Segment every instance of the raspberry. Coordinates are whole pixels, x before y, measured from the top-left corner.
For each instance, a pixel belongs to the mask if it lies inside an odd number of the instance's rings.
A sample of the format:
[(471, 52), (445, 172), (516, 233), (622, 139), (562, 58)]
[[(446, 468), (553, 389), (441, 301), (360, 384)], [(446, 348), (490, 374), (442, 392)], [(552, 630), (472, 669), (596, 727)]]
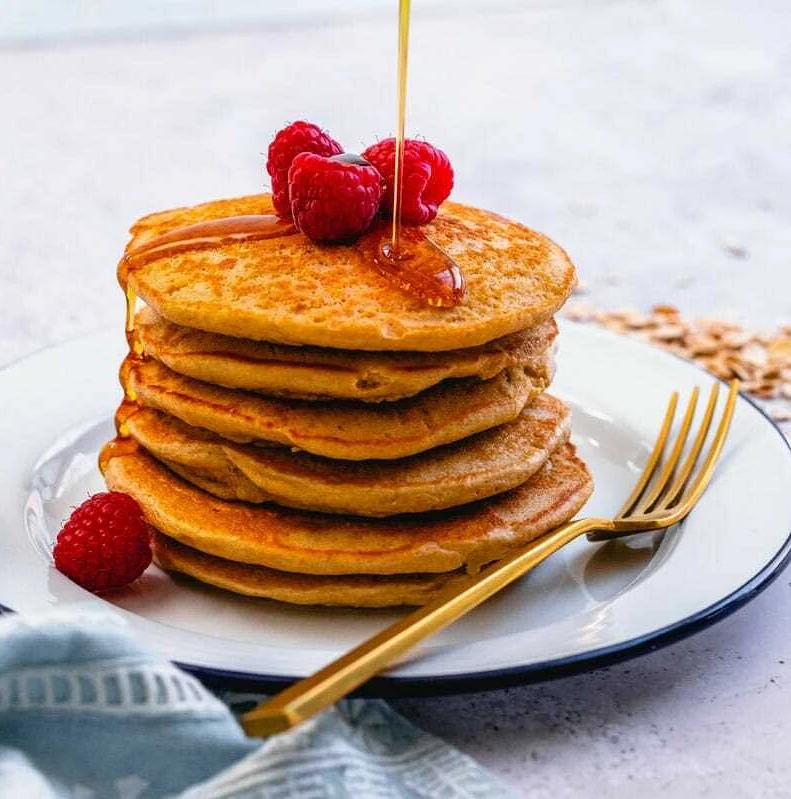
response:
[(141, 508), (133, 498), (120, 492), (104, 492), (92, 496), (74, 511), (59, 533), (54, 550), (55, 566), (64, 574), (83, 587), (95, 593), (124, 586), (138, 578), (151, 562), (150, 529), (143, 516)]
[(269, 146), (266, 167), (271, 179), (273, 202), (277, 214), (288, 219), (291, 215), (288, 180), (288, 171), (295, 156), (303, 152), (309, 152), (325, 156), (330, 156), (342, 153), (343, 149), (340, 144), (314, 124), (303, 121), (297, 121), (278, 132)]
[(296, 227), (314, 241), (321, 242), (349, 241), (359, 236), (369, 227), (379, 208), (383, 192), (381, 175), (373, 166), (357, 156), (345, 154), (329, 158), (309, 153), (303, 153), (296, 156), (289, 171), (289, 186), (292, 214)]
[[(449, 195), (453, 187), (454, 173), (448, 157), (443, 151), (424, 141), (406, 138), (404, 146), (401, 219), (406, 223), (417, 224), (426, 224), (436, 216), (439, 206)], [(364, 151), (362, 156), (376, 167), (384, 178), (386, 183), (383, 208), (392, 215), (393, 199), (393, 186), (395, 166), (395, 138), (387, 138), (371, 146)]]

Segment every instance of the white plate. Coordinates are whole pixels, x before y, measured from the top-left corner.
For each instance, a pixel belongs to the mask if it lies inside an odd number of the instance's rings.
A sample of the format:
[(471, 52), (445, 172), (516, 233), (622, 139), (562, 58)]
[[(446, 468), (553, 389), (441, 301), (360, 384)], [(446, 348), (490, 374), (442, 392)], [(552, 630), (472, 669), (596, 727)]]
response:
[[(594, 666), (655, 648), (712, 622), (747, 601), (784, 567), (791, 548), (791, 451), (782, 435), (755, 406), (741, 399), (728, 445), (710, 489), (684, 524), (664, 535), (643, 535), (624, 542), (595, 545), (578, 541), (466, 618), (429, 641), (368, 690), (380, 693), (413, 691), (438, 692), (533, 680)], [(278, 684), (314, 671), (396, 617), (396, 612), (291, 607), (266, 600), (250, 600), (181, 579), (175, 580), (153, 567), (132, 587), (111, 597), (97, 598), (72, 583), (52, 568), (49, 553), (54, 536), (72, 507), (103, 486), (95, 464), (98, 446), (111, 435), (111, 415), (121, 396), (116, 373), (126, 345), (120, 332), (107, 332), (42, 352), (0, 372), (0, 605), (22, 612), (65, 603), (112, 604), (154, 648), (204, 677), (260, 686)], [(562, 328), (559, 370), (553, 390), (574, 408), (574, 438), (594, 474), (597, 489), (584, 513), (601, 514), (616, 510), (646, 459), (670, 391), (710, 386), (712, 379), (691, 365), (642, 344), (598, 330), (567, 323)]]

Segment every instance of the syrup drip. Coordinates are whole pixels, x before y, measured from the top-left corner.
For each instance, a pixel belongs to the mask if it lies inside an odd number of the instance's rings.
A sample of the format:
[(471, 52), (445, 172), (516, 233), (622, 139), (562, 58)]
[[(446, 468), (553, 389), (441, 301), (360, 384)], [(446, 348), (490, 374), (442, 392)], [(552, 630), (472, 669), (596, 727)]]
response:
[(274, 215), (245, 215), (209, 220), (186, 226), (176, 228), (156, 237), (127, 252), (122, 263), (126, 272), (159, 259), (183, 252), (215, 248), (235, 243), (260, 240), (296, 234), (297, 230), (292, 222), (281, 219)]
[(401, 229), (398, 249), (394, 249), (389, 236), (380, 229), (376, 229), (364, 237), (359, 244), (365, 259), (385, 277), (404, 291), (433, 307), (453, 307), (462, 302), (467, 290), (463, 272), (455, 261), (416, 227), (406, 227)]
[(130, 437), (123, 437), (119, 435), (103, 447), (99, 457), (99, 468), (102, 474), (105, 473), (109, 462), (115, 458), (134, 454), (140, 451), (140, 446), (136, 440)]
[[(127, 406), (126, 411), (138, 409), (137, 400), (137, 392), (129, 386), (127, 361), (134, 360), (143, 360), (144, 348), (135, 330), (135, 317), (137, 297), (133, 289), (127, 286), (126, 293), (126, 325), (125, 329), (126, 337), (129, 348), (129, 355), (122, 366), (120, 377), (124, 392), (124, 399), (121, 409)], [(115, 418), (117, 432), (122, 438), (129, 435), (124, 423), (132, 415), (129, 411), (122, 417), (120, 408)]]
[[(130, 435), (128, 420), (141, 409), (137, 399), (137, 393), (129, 387), (128, 374), (131, 364), (128, 364), (129, 359), (138, 359), (142, 356), (131, 353), (121, 366), (120, 378), (124, 392), (124, 398), (114, 417), (116, 437), (103, 448), (99, 457), (99, 470), (104, 474), (109, 463), (114, 458), (134, 454), (140, 451), (140, 444)], [(126, 299), (129, 303), (129, 292)], [(131, 306), (134, 308), (134, 299)]]
[(129, 284), (130, 273), (136, 269), (161, 258), (184, 252), (219, 247), (233, 243), (266, 239), (294, 234), (298, 231), (291, 222), (285, 221), (274, 215), (244, 215), (211, 220), (176, 228), (152, 239), (126, 253), (119, 265), (119, 280), (125, 292), (126, 304), (125, 331), (130, 354), (121, 371), (121, 381), (124, 391), (124, 399), (115, 416), (117, 438), (106, 449), (100, 463), (100, 469), (113, 457), (136, 451), (137, 445), (129, 435), (128, 419), (139, 410), (136, 391), (130, 386), (129, 373), (132, 362), (143, 358), (144, 348), (135, 330), (135, 319), (137, 300), (136, 292)]
[(119, 437), (124, 438), (128, 438), (130, 434), (128, 426), (128, 420), (140, 410), (140, 406), (136, 400), (132, 400), (125, 398), (115, 414), (115, 426)]
[(129, 350), (130, 356), (142, 358), (144, 350), (135, 330), (135, 316), (136, 312), (137, 296), (134, 290), (127, 285), (125, 293), (126, 295), (126, 319), (125, 332)]

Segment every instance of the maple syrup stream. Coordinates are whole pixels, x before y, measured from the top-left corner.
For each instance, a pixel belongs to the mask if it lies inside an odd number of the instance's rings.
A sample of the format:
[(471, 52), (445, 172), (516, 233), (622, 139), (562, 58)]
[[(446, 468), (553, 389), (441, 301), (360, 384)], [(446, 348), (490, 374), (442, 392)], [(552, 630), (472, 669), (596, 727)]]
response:
[[(402, 223), (406, 104), (411, 0), (399, 0), (397, 102), (397, 123), (396, 128), (392, 226), (389, 238), (375, 233), (365, 237), (362, 248), (367, 260), (373, 264), (381, 274), (400, 288), (430, 306), (441, 307), (452, 307), (462, 302), (466, 289), (463, 273), (454, 260), (417, 228), (405, 228)], [(372, 247), (371, 238), (376, 240)]]

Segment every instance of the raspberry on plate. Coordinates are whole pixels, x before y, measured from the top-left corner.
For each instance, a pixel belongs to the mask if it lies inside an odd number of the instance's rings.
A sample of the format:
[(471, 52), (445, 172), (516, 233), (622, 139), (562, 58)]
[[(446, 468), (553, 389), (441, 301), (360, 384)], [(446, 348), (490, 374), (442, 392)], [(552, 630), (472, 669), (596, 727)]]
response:
[(377, 169), (359, 156), (348, 154), (334, 156), (329, 158), (309, 153), (303, 153), (296, 156), (289, 171), (289, 186), (292, 216), (298, 229), (316, 242), (336, 242), (353, 240), (367, 230), (378, 211), (383, 193), (382, 178)]
[[(450, 161), (444, 152), (425, 141), (406, 139), (404, 149), (401, 220), (411, 224), (426, 224), (436, 216), (439, 206), (449, 195), (453, 187), (454, 174)], [(392, 214), (393, 202), (393, 185), (395, 166), (395, 138), (387, 138), (371, 146), (364, 151), (362, 156), (376, 167), (386, 181), (383, 209)]]
[(100, 592), (124, 586), (138, 578), (151, 563), (152, 556), (150, 543), (151, 531), (138, 504), (131, 496), (118, 492), (103, 492), (92, 496), (74, 511), (59, 533), (53, 553), (56, 567), (64, 574), (83, 587), (94, 592)]
[(288, 181), (288, 172), (294, 158), (300, 153), (309, 152), (324, 156), (332, 156), (343, 152), (342, 146), (316, 125), (305, 121), (296, 121), (278, 132), (269, 146), (266, 168), (270, 176), (273, 202), (277, 215), (288, 219), (291, 215)]

